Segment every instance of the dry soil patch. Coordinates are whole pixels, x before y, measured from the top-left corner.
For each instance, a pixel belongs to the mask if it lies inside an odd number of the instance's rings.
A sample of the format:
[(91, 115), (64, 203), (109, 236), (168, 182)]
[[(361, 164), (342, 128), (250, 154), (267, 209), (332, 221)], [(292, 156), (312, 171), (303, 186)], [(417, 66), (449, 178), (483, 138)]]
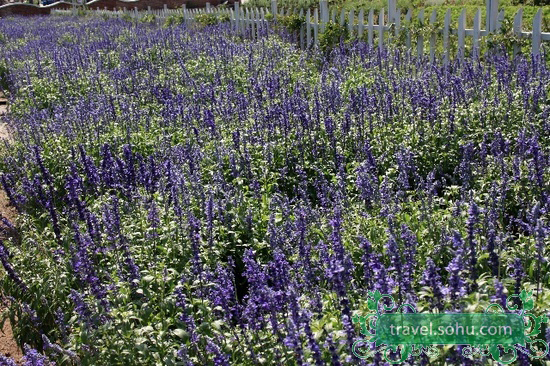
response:
[[(11, 326), (9, 321), (6, 321), (0, 334), (0, 354), (5, 356), (14, 358), (19, 365), (23, 355), (14, 338)], [(9, 205), (9, 200), (4, 191), (0, 187), (0, 214), (13, 222), (16, 216), (16, 211), (13, 207)], [(3, 122), (3, 117), (7, 112), (7, 102), (0, 93), (0, 140), (10, 138), (6, 123)]]

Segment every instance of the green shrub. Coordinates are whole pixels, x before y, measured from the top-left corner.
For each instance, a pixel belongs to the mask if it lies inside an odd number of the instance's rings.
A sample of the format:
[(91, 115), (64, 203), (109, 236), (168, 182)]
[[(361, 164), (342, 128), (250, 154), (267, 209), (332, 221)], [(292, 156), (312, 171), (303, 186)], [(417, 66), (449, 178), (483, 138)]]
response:
[(346, 24), (343, 25), (330, 21), (325, 25), (325, 30), (319, 36), (319, 44), (320, 48), (323, 52), (327, 52), (339, 44), (342, 39), (348, 39), (348, 33)]
[(175, 14), (167, 17), (164, 24), (164, 27), (167, 27), (175, 25), (179, 25), (183, 24), (185, 20), (183, 14)]
[(140, 22), (144, 23), (153, 24), (156, 22), (156, 16), (153, 14), (145, 14), (140, 20)]
[(277, 15), (277, 21), (285, 28), (291, 33), (300, 31), (301, 26), (306, 23), (305, 22), (305, 17), (297, 14), (294, 14), (290, 15)]
[(5, 62), (0, 61), (0, 89), (5, 90), (7, 90), (9, 85), (8, 86), (8, 81), (9, 69)]
[(77, 11), (77, 16), (81, 17), (82, 16), (87, 16), (88, 14), (88, 13), (87, 9), (80, 7)]
[(205, 14), (200, 14), (195, 17), (195, 21), (202, 27), (206, 26), (210, 26), (230, 21), (230, 16), (227, 14), (223, 14), (203, 13)]
[(133, 22), (134, 20), (130, 14), (126, 13), (122, 15), (121, 19), (127, 22)]
[(217, 14), (208, 13), (204, 13), (206, 14), (200, 14), (195, 17), (195, 21), (202, 26), (209, 26), (218, 24), (219, 21), (217, 16), (215, 15)]
[(218, 15), (218, 22), (221, 23), (228, 22), (230, 21), (230, 17), (229, 14), (222, 14)]

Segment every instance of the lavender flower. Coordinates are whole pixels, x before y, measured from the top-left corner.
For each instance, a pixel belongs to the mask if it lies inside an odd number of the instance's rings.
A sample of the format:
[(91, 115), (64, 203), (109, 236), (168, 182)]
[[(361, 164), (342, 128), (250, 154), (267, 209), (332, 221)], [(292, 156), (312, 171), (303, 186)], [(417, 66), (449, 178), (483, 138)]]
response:
[(16, 272), (11, 264), (10, 264), (8, 255), (7, 250), (4, 246), (2, 240), (0, 240), (0, 260), (9, 277), (19, 288), (23, 293), (28, 293), (29, 289)]
[(13, 358), (0, 355), (0, 365), (5, 366), (17, 366), (17, 364)]
[(41, 354), (36, 350), (31, 348), (26, 343), (24, 346), (24, 356), (22, 360), (24, 366), (47, 366), (52, 365), (47, 357)]
[(464, 261), (464, 246), (462, 238), (458, 232), (455, 232), (452, 239), (454, 248), (454, 254), (453, 258), (449, 264), (446, 269), (449, 274), (448, 283), (448, 287), (445, 292), (450, 296), (451, 301), (455, 302), (458, 299), (466, 294), (465, 284), (461, 276), (464, 269), (463, 265)]
[[(473, 202), (472, 202), (468, 213), (469, 215), (467, 223), (468, 232), (469, 254), (469, 264), (470, 280), (472, 281), (471, 286), (475, 286), (475, 281), (478, 277), (476, 268), (477, 264), (477, 254), (476, 249), (477, 243), (475, 239), (476, 230), (475, 227), (477, 223), (479, 213), (477, 205)], [(476, 287), (471, 287), (472, 290)]]

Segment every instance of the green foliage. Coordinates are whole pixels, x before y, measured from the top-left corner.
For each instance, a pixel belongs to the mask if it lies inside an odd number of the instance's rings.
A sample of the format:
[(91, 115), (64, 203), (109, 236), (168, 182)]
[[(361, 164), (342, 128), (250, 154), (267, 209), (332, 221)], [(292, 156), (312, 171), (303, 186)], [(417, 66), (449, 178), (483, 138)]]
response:
[(230, 21), (230, 17), (228, 14), (224, 13), (202, 13), (204, 14), (200, 14), (196, 15), (194, 19), (201, 27), (210, 26)]
[(225, 23), (230, 21), (231, 20), (230, 15), (225, 13), (220, 13), (222, 14), (218, 14), (218, 22), (221, 23)]
[[(319, 6), (319, 0), (278, 0), (277, 4), (280, 8), (291, 9), (303, 9), (314, 8)], [(251, 7), (261, 7), (270, 8), (271, 0), (250, 0), (244, 4), (244, 6)], [(345, 1), (339, 0), (329, 0), (329, 5), (336, 6), (341, 4)]]
[(305, 17), (297, 14), (294, 14), (290, 15), (278, 15), (277, 18), (277, 22), (278, 22), (283, 26), (290, 32), (298, 32), (303, 24), (305, 24)]
[(164, 23), (164, 27), (169, 27), (175, 25), (179, 25), (183, 24), (185, 20), (183, 14), (172, 14), (174, 15), (169, 15), (166, 19)]
[(0, 90), (7, 90), (9, 86), (8, 80), (9, 78), (9, 70), (8, 66), (5, 61), (0, 60)]
[(123, 20), (127, 22), (134, 22), (134, 18), (129, 14), (128, 13), (124, 13), (121, 18)]
[(319, 43), (320, 49), (324, 52), (328, 52), (342, 41), (348, 39), (348, 33), (346, 24), (343, 25), (330, 21), (325, 25), (325, 30), (319, 34)]
[(417, 18), (413, 18), (415, 19), (410, 21), (405, 21), (402, 23), (396, 40), (397, 46), (401, 45), (405, 45), (408, 37), (412, 40), (416, 40), (420, 36), (424, 38), (424, 40), (428, 40), (431, 35), (438, 32), (442, 29), (443, 25), (443, 21), (439, 20), (432, 24), (427, 21), (421, 21)]
[(202, 13), (204, 14), (199, 14), (195, 16), (195, 21), (202, 26), (210, 26), (215, 25), (219, 23), (219, 19), (217, 15), (212, 13)]
[(488, 35), (485, 39), (486, 45), (489, 50), (503, 50), (510, 53), (514, 53), (516, 51), (521, 54), (524, 48), (528, 47), (530, 43), (528, 39), (520, 37), (514, 32), (513, 27), (513, 19), (507, 16), (502, 23), (500, 29), (498, 33)]
[(142, 17), (141, 16), (140, 22), (145, 23), (152, 24), (156, 23), (156, 16), (153, 14), (147, 14)]
[(89, 14), (88, 10), (83, 7), (79, 7), (77, 11), (77, 16), (82, 17), (88, 16)]

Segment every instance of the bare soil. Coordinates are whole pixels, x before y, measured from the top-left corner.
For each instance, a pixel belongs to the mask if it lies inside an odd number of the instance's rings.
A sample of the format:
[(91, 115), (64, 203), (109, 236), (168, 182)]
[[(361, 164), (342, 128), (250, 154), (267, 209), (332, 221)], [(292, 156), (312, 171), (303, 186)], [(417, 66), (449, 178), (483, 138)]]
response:
[[(19, 364), (21, 364), (21, 359), (23, 355), (14, 338), (10, 322), (8, 319), (5, 323), (0, 333), (0, 354), (7, 357), (12, 357)], [(12, 222), (14, 222), (16, 215), (16, 211), (13, 207), (9, 205), (9, 200), (4, 191), (0, 187), (0, 214), (8, 219)], [(11, 139), (6, 124), (2, 121), (2, 117), (7, 113), (7, 102), (0, 93), (0, 141), (3, 139)]]

